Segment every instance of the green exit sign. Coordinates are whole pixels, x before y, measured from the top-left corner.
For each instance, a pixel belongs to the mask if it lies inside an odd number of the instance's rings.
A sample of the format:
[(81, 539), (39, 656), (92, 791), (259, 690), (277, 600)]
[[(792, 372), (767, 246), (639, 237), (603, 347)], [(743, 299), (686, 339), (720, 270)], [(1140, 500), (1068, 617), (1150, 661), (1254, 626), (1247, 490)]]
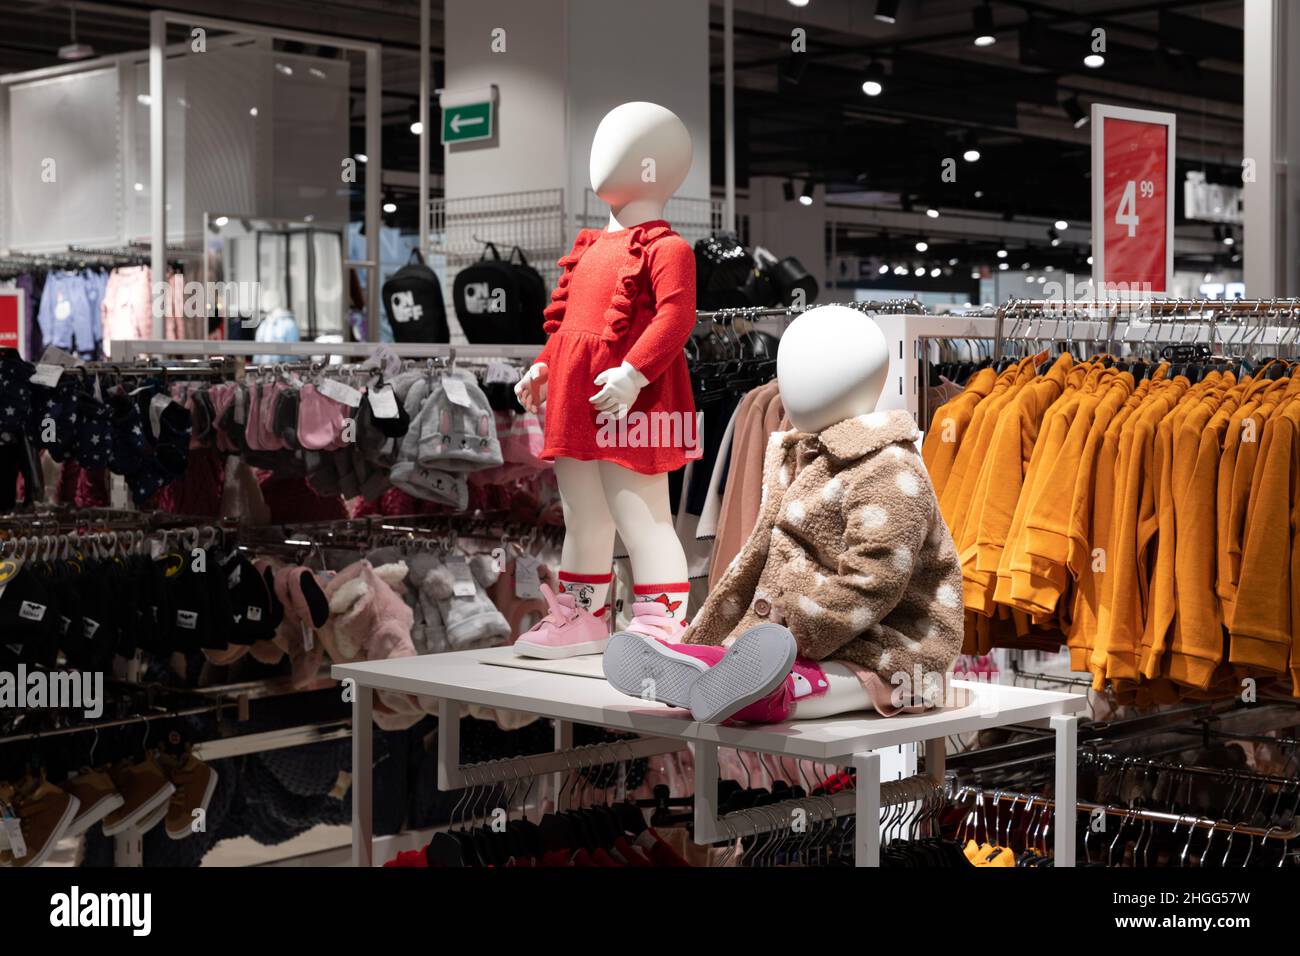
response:
[(490, 100), (451, 107), (444, 106), (442, 117), (442, 143), (447, 144), (489, 139), (493, 136), (493, 102)]

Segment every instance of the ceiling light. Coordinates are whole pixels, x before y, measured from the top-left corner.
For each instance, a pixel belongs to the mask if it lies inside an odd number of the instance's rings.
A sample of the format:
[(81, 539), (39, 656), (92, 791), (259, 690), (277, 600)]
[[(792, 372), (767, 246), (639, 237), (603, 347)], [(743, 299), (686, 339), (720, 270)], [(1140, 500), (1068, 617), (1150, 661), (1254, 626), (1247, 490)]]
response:
[(790, 5), (796, 7), (803, 7), (808, 6), (809, 0), (788, 0)]
[(977, 270), (972, 270), (971, 275), (971, 279), (975, 280), (979, 280), (981, 277), (981, 273)]
[(1223, 244), (1227, 246), (1231, 246), (1235, 244), (1235, 239), (1231, 232), (1227, 232), (1223, 239)]
[(250, 108), (248, 112), (250, 116), (256, 118), (259, 112), (256, 106)]
[(58, 49), (57, 54), (58, 59), (64, 61), (77, 61), (92, 58), (96, 53), (92, 46), (77, 41), (76, 26), (76, 7), (74, 3), (70, 8), (70, 42)]
[(985, 47), (993, 45), (996, 41), (994, 30), (992, 11), (991, 7), (986, 3), (974, 9), (973, 19), (974, 23), (974, 45), (978, 47)]
[(1050, 273), (1054, 271), (1054, 266), (1050, 264), (1045, 266), (1044, 271)]
[(412, 135), (418, 136), (423, 134), (423, 124), (418, 121), (411, 123), (409, 128)]
[(974, 190), (973, 197), (976, 199), (982, 199), (984, 194), (982, 190)]
[(223, 227), (228, 224), (229, 220), (228, 216), (219, 216), (214, 219), (214, 223), (218, 228)]
[(933, 278), (937, 278), (941, 275), (942, 271), (940, 268), (936, 267), (930, 270), (930, 276)]
[(1006, 271), (1009, 269), (1009, 265), (1005, 262), (1000, 262), (998, 265), (998, 269), (1001, 271)]
[(874, 97), (881, 95), (884, 89), (885, 72), (883, 64), (877, 61), (869, 64), (866, 70), (862, 90), (864, 94)]
[(1061, 239), (1058, 237), (1052, 239), (1050, 243), (1052, 247), (1059, 247), (1061, 243)]
[(928, 250), (928, 242), (923, 240), (916, 242), (915, 247), (917, 252), (924, 252)]
[(908, 271), (906, 267), (902, 265), (898, 265), (893, 270), (894, 275), (906, 275)]
[(140, 105), (147, 106), (151, 106), (151, 98), (150, 94), (144, 93), (139, 93), (136, 97), (137, 101)]
[(368, 156), (363, 153), (355, 153), (354, 157), (356, 161), (363, 164), (368, 163)]
[(973, 163), (979, 161), (981, 157), (977, 139), (973, 133), (968, 132), (963, 138), (963, 159), (967, 162)]
[(805, 183), (798, 200), (800, 204), (807, 206), (811, 206), (813, 202), (814, 191), (815, 187), (813, 181), (810, 177)]
[(1061, 219), (1057, 219), (1054, 224), (1054, 228), (1059, 231), (1065, 231), (1068, 227), (1068, 222)]
[(1038, 284), (1044, 284), (1046, 281), (1046, 277), (1040, 275), (1036, 280)]
[(879, 267), (878, 272), (881, 275), (889, 274), (890, 268), (887, 264), (883, 264)]
[(931, 207), (926, 209), (926, 216), (930, 218), (935, 219), (939, 218), (940, 214), (938, 208)]
[(1075, 129), (1081, 128), (1086, 125), (1089, 119), (1089, 114), (1082, 106), (1077, 94), (1066, 99), (1063, 104), (1063, 108)]
[(957, 257), (953, 257), (948, 260), (948, 265), (954, 267), (958, 264), (959, 260)]
[(1000, 259), (1005, 259), (1008, 255), (1008, 251), (1004, 248), (999, 248), (996, 252), (996, 256)]
[(397, 212), (397, 204), (391, 200), (390, 200), (383, 203), (382, 209), (384, 213), (390, 214)]
[(1203, 281), (1206, 283), (1210, 283), (1212, 281), (1213, 277), (1212, 273), (1206, 272), (1203, 277)]
[(143, 183), (139, 182), (134, 182), (134, 190), (137, 192), (141, 192), (145, 189)]
[(1093, 255), (1089, 255), (1086, 261), (1088, 265), (1092, 265), (1094, 261)]
[(899, 0), (877, 0), (876, 9), (874, 14), (874, 18), (879, 21), (891, 24), (896, 23), (899, 4)]
[(916, 267), (913, 272), (914, 277), (922, 277), (925, 275), (925, 271), (924, 267)]
[(1027, 271), (1031, 268), (1031, 264), (1028, 260), (1024, 262), (1022, 262), (1020, 267), (1021, 271)]
[(1083, 62), (1085, 66), (1091, 69), (1097, 69), (1104, 65), (1106, 59), (1101, 54), (1095, 53), (1090, 53), (1084, 57)]
[(289, 76), (293, 76), (293, 68), (287, 65), (280, 63), (276, 63), (274, 69), (283, 75)]
[(1031, 274), (1027, 274), (1026, 277), (1026, 282), (1031, 284), (1036, 282), (1036, 276)]

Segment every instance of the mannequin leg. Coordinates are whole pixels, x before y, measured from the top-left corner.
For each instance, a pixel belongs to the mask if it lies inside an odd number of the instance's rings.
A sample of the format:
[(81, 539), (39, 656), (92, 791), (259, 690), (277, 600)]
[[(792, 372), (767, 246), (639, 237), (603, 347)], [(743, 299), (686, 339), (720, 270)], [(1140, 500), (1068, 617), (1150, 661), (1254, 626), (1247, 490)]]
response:
[(677, 621), (684, 620), (689, 587), (687, 563), (682, 546), (675, 530), (669, 504), (667, 474), (645, 475), (610, 462), (599, 462), (599, 468), (604, 500), (630, 557), (637, 597), (665, 601)]
[(872, 699), (851, 669), (835, 660), (820, 663), (828, 685), (826, 693), (796, 702), (790, 719), (818, 719), (844, 713), (874, 709)]
[(604, 612), (612, 573), (615, 522), (607, 505), (598, 462), (559, 458), (554, 463), (561, 498), (565, 529), (559, 578), (565, 591), (572, 591), (581, 606), (586, 606), (594, 613)]

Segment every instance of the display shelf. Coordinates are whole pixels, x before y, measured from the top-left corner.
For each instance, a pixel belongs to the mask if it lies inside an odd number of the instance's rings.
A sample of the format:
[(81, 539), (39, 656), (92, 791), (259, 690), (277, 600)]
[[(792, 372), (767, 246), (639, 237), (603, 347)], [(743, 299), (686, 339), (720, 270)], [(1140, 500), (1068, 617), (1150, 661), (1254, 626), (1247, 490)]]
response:
[[(694, 721), (687, 711), (629, 698), (598, 678), (509, 666), (514, 656), (511, 648), (493, 648), (334, 666), (331, 673), (339, 681), (353, 681), (353, 726), (365, 726), (372, 718), (373, 691), (387, 690), (440, 699), (445, 717), (439, 721), (439, 787), (447, 790), (463, 779), (458, 763), (458, 721), (448, 719), (459, 711), (452, 704), (469, 703), (531, 713), (557, 720), (556, 749), (567, 747), (573, 723), (633, 732), (648, 737), (681, 741), (694, 745), (696, 766), (696, 837), (704, 842), (719, 832), (716, 803), (717, 748), (725, 747), (856, 767), (855, 813), (869, 818), (880, 808), (879, 750), (904, 744), (925, 743), (927, 775), (942, 781), (946, 737), (1016, 724), (1048, 720), (1056, 736), (1056, 858), (1060, 866), (1071, 866), (1074, 858), (1075, 761), (1078, 717), (1073, 715), (1087, 705), (1085, 696), (1056, 691), (952, 680), (949, 706), (890, 718), (864, 713), (767, 725), (723, 725)], [(374, 865), (370, 736), (353, 734), (353, 862), (358, 866)], [(879, 839), (876, 827), (858, 827), (857, 865), (879, 865)]]

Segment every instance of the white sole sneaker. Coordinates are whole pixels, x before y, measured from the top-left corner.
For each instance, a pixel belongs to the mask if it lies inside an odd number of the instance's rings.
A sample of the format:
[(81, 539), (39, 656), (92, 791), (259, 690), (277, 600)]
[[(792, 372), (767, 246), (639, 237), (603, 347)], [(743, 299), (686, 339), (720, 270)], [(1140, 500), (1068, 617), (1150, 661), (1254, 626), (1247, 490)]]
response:
[(50, 855), (57, 844), (66, 834), (67, 829), (74, 819), (79, 808), (79, 800), (75, 797), (70, 796), (68, 805), (58, 823), (39, 852), (21, 864), (14, 864), (22, 868), (41, 866)]
[[(210, 768), (209, 780), (198, 808), (203, 810), (205, 816), (218, 782), (218, 773)], [(195, 832), (192, 827), (193, 817), (181, 830), (174, 830), (169, 827), (165, 829), (168, 837), (173, 840), (179, 840), (187, 838)]]
[[(105, 836), (113, 836), (128, 829), (139, 826), (161, 806), (165, 817), (166, 806), (175, 792), (175, 786), (169, 782), (153, 796), (138, 808), (129, 816), (118, 822), (110, 828), (106, 823), (102, 829)], [(155, 825), (157, 821), (153, 821), (150, 826)], [(146, 827), (142, 832), (148, 832)]]
[(704, 662), (672, 650), (655, 639), (639, 634), (624, 631), (613, 635), (605, 650), (602, 663), (606, 680), (620, 692), (643, 700), (689, 709), (690, 688), (708, 668)]
[(81, 808), (65, 833), (65, 837), (74, 837), (82, 834), (109, 815), (121, 807), (125, 802), (123, 797), (117, 793), (111, 793), (100, 798), (95, 804)]
[(578, 656), (601, 654), (609, 643), (609, 638), (599, 640), (558, 646), (534, 644), (521, 640), (512, 645), (516, 656), (544, 659), (563, 659)]
[(789, 674), (797, 654), (797, 645), (790, 631), (782, 625), (760, 624), (745, 632), (730, 645), (725, 656), (696, 680), (689, 690), (689, 707), (696, 720), (703, 722), (720, 722), (776, 690)]

